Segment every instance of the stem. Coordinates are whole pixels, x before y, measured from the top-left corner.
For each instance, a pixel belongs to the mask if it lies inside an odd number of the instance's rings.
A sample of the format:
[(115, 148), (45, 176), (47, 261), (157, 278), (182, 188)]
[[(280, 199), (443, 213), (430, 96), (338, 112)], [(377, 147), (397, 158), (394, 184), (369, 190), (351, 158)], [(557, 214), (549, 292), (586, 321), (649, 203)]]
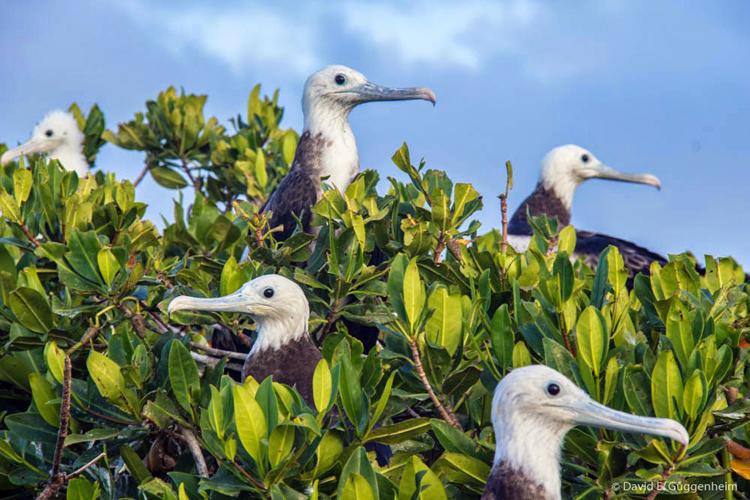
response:
[(147, 163), (146, 164), (139, 174), (135, 180), (133, 184), (134, 187), (137, 187), (144, 178), (146, 174), (146, 173), (150, 171), (151, 167), (152, 166)]
[(248, 357), (244, 354), (237, 352), (224, 350), (215, 348), (194, 342), (190, 342), (190, 346), (214, 356), (223, 357), (227, 357), (231, 359), (241, 360), (244, 361)]
[(180, 427), (180, 435), (185, 443), (186, 443), (194, 459), (197, 471), (199, 476), (205, 478), (209, 478), (208, 468), (199, 443), (197, 438), (191, 429)]
[(90, 467), (100, 460), (106, 456), (104, 451), (97, 456), (93, 459), (72, 473), (67, 475), (67, 479), (70, 479), (76, 477), (81, 474)]
[(734, 482), (732, 478), (731, 459), (729, 445), (722, 451), (722, 460), (723, 464), (726, 469), (724, 478), (725, 486), (725, 500), (730, 500), (734, 499), (733, 490), (728, 486), (733, 484)]
[(182, 169), (188, 177), (193, 185), (195, 191), (201, 192), (201, 185), (199, 181), (195, 178), (192, 175), (186, 159), (180, 158)]
[(427, 391), (430, 397), (441, 416), (446, 422), (460, 430), (462, 430), (462, 428), (450, 405), (446, 401), (445, 405), (439, 400), (432, 387), (427, 377), (423, 367), (416, 339), (409, 339), (409, 343), (411, 348), (415, 369), (423, 385)]
[[(654, 500), (661, 491), (664, 483), (671, 475), (674, 471), (677, 466), (677, 461), (674, 464), (663, 471), (661, 475), (661, 479), (658, 483), (657, 482), (658, 486), (652, 490), (646, 498), (649, 500)], [(686, 445), (682, 445), (678, 451), (677, 456), (681, 456), (683, 453)]]
[(508, 212), (507, 201), (507, 194), (500, 194), (501, 209), (502, 231), (501, 249), (502, 253), (506, 253), (507, 249), (508, 241), (508, 220), (507, 216)]
[(439, 265), (441, 262), (443, 252), (445, 248), (445, 234), (441, 231), (438, 237), (437, 244), (434, 251), (433, 262), (435, 265)]
[(22, 222), (18, 222), (18, 224), (20, 228), (31, 244), (36, 248), (40, 246), (40, 243), (39, 243), (31, 232), (29, 228)]

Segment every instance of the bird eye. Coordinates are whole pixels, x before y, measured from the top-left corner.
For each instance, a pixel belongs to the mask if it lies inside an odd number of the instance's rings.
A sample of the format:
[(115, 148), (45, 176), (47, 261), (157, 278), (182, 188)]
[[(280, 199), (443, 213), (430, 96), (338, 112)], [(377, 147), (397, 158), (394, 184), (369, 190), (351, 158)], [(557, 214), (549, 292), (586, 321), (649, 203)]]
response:
[(337, 74), (335, 77), (335, 83), (338, 85), (344, 85), (346, 82), (346, 77), (342, 74)]
[(561, 389), (559, 385), (555, 383), (549, 383), (546, 388), (546, 392), (551, 396), (555, 396), (559, 394)]
[(53, 131), (51, 129), (47, 129), (49, 130), (46, 130), (45, 135), (48, 137), (52, 137), (53, 135)]
[(588, 154), (583, 154), (581, 157), (582, 162), (585, 163), (589, 162), (590, 158)]
[(268, 298), (269, 299), (273, 297), (274, 296), (274, 292), (273, 288), (268, 287), (270, 288), (265, 288), (263, 292), (264, 297)]

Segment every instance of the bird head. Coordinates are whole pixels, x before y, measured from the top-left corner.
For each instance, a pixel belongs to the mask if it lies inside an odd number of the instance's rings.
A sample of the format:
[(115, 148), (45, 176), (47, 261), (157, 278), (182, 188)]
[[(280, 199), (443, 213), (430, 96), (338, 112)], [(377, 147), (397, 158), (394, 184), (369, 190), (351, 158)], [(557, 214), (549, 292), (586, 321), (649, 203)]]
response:
[(589, 151), (579, 146), (573, 145), (565, 145), (554, 148), (545, 156), (542, 165), (541, 181), (545, 188), (553, 190), (561, 199), (566, 206), (570, 208), (575, 190), (584, 181), (594, 178), (650, 185), (660, 189), (662, 184), (658, 178), (650, 174), (630, 174), (619, 171), (606, 165)]
[(172, 300), (167, 308), (169, 313), (184, 310), (245, 313), (251, 316), (256, 324), (259, 336), (256, 342), (257, 349), (262, 350), (269, 346), (277, 348), (289, 341), (297, 339), (307, 333), (307, 324), (309, 317), (309, 305), (302, 289), (294, 282), (280, 275), (268, 274), (256, 278), (246, 283), (234, 293), (216, 298), (201, 298), (186, 296), (179, 296)]
[(324, 109), (334, 112), (346, 114), (357, 105), (368, 102), (376, 101), (427, 100), (435, 104), (436, 97), (433, 91), (425, 87), (403, 88), (387, 87), (370, 82), (366, 77), (354, 69), (341, 65), (329, 65), (314, 73), (308, 78), (305, 84), (302, 103), (304, 112), (306, 117), (315, 112), (320, 112)]
[(52, 158), (59, 159), (60, 155), (67, 151), (78, 154), (82, 159), (81, 152), (84, 136), (72, 114), (59, 110), (48, 113), (33, 130), (31, 139), (25, 143), (4, 153), (0, 159), (0, 164), (5, 164), (21, 156), (38, 153), (46, 153)]
[[(497, 386), (493, 400), (492, 417), (496, 432), (501, 435), (510, 422), (526, 422), (551, 429), (562, 436), (574, 426), (583, 425), (603, 428), (625, 432), (647, 434), (665, 437), (686, 445), (690, 438), (685, 428), (679, 423), (670, 419), (639, 416), (615, 410), (596, 402), (569, 379), (557, 371), (542, 365), (533, 365), (512, 370)], [(518, 438), (525, 439), (526, 435)]]

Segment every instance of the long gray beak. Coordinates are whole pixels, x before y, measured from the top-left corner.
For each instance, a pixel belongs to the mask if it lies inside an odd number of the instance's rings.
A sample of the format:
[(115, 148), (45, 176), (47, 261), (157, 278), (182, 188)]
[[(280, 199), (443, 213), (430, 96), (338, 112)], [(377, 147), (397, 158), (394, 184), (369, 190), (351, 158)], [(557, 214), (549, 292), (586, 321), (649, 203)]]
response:
[(643, 184), (653, 186), (660, 190), (661, 186), (661, 182), (656, 176), (649, 174), (632, 174), (624, 173), (605, 165), (601, 165), (596, 167), (592, 167), (584, 170), (584, 176), (587, 178), (595, 178), (625, 182)]
[(434, 106), (436, 102), (435, 93), (430, 89), (425, 87), (403, 88), (395, 88), (382, 86), (369, 82), (367, 82), (348, 91), (356, 95), (357, 101), (361, 103), (375, 101), (423, 100), (430, 101)]
[(615, 410), (587, 398), (574, 407), (576, 415), (575, 420), (577, 424), (599, 427), (625, 432), (649, 434), (668, 438), (687, 446), (689, 439), (689, 435), (685, 428), (678, 422), (670, 419), (639, 416)]
[(214, 298), (201, 298), (186, 296), (179, 296), (172, 300), (168, 307), (168, 313), (170, 314), (176, 311), (184, 310), (199, 311), (226, 312), (251, 313), (254, 305), (253, 301), (248, 297), (238, 292), (226, 296)]
[(38, 138), (34, 138), (13, 149), (6, 151), (0, 158), (0, 164), (5, 164), (21, 156), (37, 153), (48, 152), (56, 148), (60, 143), (60, 141), (56, 139)]

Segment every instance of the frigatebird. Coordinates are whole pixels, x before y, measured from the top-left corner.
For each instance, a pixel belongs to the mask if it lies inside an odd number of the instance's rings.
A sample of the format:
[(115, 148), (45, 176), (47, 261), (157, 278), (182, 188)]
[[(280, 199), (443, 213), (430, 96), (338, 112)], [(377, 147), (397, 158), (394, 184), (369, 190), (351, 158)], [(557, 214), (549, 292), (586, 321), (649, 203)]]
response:
[[(649, 185), (661, 189), (661, 181), (652, 174), (630, 174), (619, 171), (604, 164), (588, 150), (576, 145), (564, 145), (552, 149), (543, 159), (540, 177), (535, 189), (521, 204), (513, 214), (508, 226), (509, 242), (517, 250), (522, 251), (528, 246), (532, 230), (527, 218), (527, 214), (534, 216), (544, 215), (556, 218), (562, 226), (570, 224), (572, 205), (575, 191), (580, 184), (589, 179), (601, 179)], [(600, 253), (611, 244), (618, 248), (631, 277), (640, 272), (648, 274), (651, 262), (657, 262), (664, 266), (668, 260), (660, 255), (629, 241), (599, 233), (578, 230), (575, 252), (575, 257), (581, 257), (590, 267), (596, 267)]]
[(5, 164), (21, 156), (37, 153), (46, 153), (49, 158), (58, 160), (66, 170), (75, 171), (79, 177), (87, 176), (89, 172), (89, 165), (83, 153), (83, 147), (84, 135), (78, 127), (76, 120), (71, 113), (57, 110), (49, 113), (37, 124), (32, 133), (31, 139), (25, 143), (15, 148), (7, 150), (0, 158), (0, 164)]
[(594, 401), (570, 380), (557, 371), (542, 365), (533, 365), (515, 369), (503, 378), (495, 389), (491, 411), (496, 443), (493, 465), (482, 496), (482, 500), (552, 500), (561, 498), (560, 457), (564, 437), (573, 426), (581, 425), (605, 428), (624, 432), (649, 434), (668, 438), (687, 446), (690, 435), (679, 422), (669, 419), (639, 416), (615, 410)]
[(313, 404), (312, 381), (315, 368), (322, 358), (320, 352), (311, 339), (308, 332), (309, 304), (302, 289), (294, 282), (280, 275), (268, 274), (249, 281), (233, 294), (215, 298), (199, 298), (183, 295), (171, 300), (168, 309), (169, 314), (182, 310), (191, 310), (244, 313), (252, 317), (256, 325), (257, 337), (243, 365), (242, 380), (249, 376), (261, 381), (271, 375), (275, 381), (295, 387), (309, 405)]
[(376, 101), (425, 100), (436, 103), (435, 94), (429, 88), (394, 88), (381, 86), (368, 81), (362, 74), (345, 66), (333, 65), (325, 67), (311, 75), (305, 83), (302, 104), (304, 116), (304, 127), (290, 171), (271, 195), (261, 211), (271, 211), (270, 228), (281, 228), (274, 233), (277, 240), (284, 240), (291, 235), (300, 219), (304, 231), (310, 232), (311, 208), (321, 198), (324, 182), (343, 192), (359, 171), (359, 159), (356, 141), (348, 120), (349, 114), (356, 105)]

